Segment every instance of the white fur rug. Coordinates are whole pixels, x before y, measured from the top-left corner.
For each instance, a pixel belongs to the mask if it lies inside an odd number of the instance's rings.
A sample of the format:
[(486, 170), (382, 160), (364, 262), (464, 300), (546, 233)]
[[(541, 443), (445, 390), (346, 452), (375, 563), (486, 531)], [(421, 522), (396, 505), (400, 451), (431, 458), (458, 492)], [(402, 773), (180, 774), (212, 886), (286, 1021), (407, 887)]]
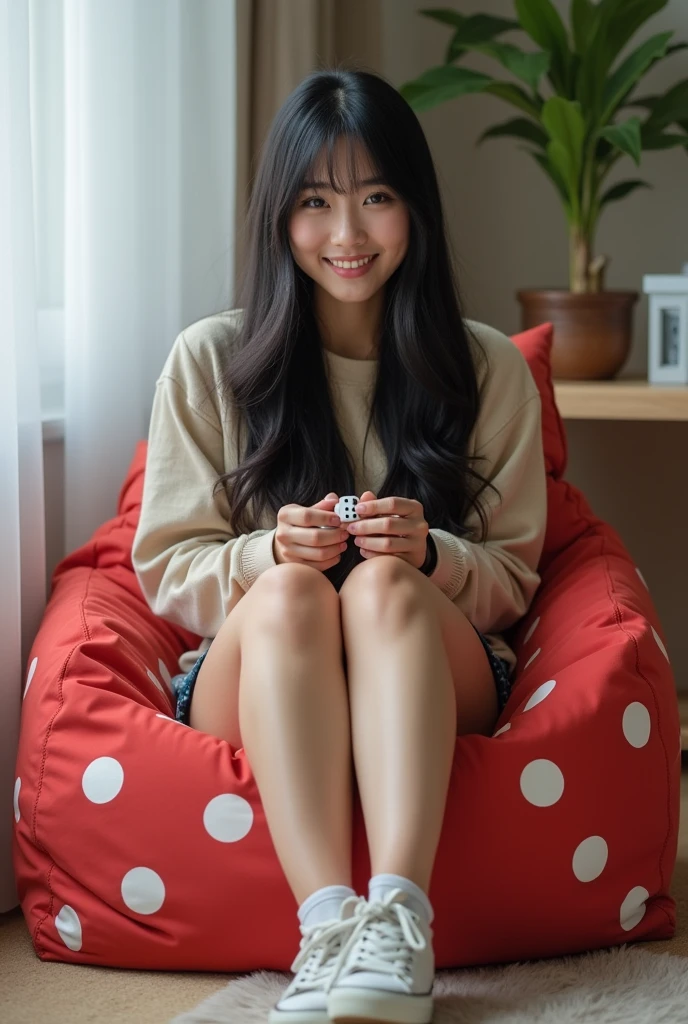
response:
[[(688, 1021), (688, 959), (668, 954), (655, 954), (626, 945), (574, 956), (489, 967), (437, 971), (433, 992), (435, 1004), (433, 1024), (567, 1024), (670, 1024)], [(291, 979), (291, 973), (259, 971), (251, 974), (238, 976), (225, 987), (192, 1010), (174, 1018), (170, 1024), (265, 1024), (269, 1011)]]

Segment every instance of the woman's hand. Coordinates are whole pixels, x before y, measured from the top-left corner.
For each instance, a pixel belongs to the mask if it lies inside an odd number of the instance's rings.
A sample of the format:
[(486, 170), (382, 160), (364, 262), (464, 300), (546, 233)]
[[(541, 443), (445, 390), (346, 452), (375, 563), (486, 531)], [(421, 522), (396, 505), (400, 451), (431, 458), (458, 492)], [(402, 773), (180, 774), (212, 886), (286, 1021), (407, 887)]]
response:
[(393, 496), (377, 499), (372, 491), (365, 491), (359, 498), (366, 505), (362, 513), (356, 509), (360, 519), (346, 524), (349, 533), (356, 537), (355, 544), (360, 547), (362, 557), (366, 558), (381, 554), (393, 554), (419, 569), (426, 560), (429, 527), (424, 517), (423, 505), (417, 500)]
[(334, 513), (334, 507), (338, 499), (337, 494), (331, 494), (311, 507), (292, 503), (281, 507), (277, 515), (277, 526), (273, 542), (273, 554), (277, 565), (286, 562), (309, 565), (323, 572), (339, 563), (348, 541), (345, 525)]

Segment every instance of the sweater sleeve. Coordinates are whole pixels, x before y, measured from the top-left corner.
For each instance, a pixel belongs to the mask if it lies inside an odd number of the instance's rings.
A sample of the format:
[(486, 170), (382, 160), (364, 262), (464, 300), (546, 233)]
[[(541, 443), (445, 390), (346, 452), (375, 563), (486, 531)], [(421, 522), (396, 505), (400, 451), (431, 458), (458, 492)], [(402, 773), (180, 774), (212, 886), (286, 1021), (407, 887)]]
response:
[[(438, 565), (429, 578), (457, 605), (480, 632), (502, 632), (527, 612), (541, 580), (537, 568), (544, 544), (547, 513), (546, 473), (541, 428), (541, 401), (538, 393), (527, 398), (500, 429), (475, 452), (487, 461), (477, 463), (476, 470), (498, 488), (502, 502), (488, 486), (479, 497), (487, 518), (488, 526), (485, 542), (467, 540), (440, 529), (430, 529), (438, 548)], [(480, 519), (473, 508), (466, 522), (480, 536)]]
[(171, 376), (162, 375), (156, 383), (150, 423), (141, 512), (132, 548), (132, 565), (146, 600), (154, 613), (202, 637), (214, 637), (234, 606), (262, 572), (276, 564), (272, 547), (275, 530), (262, 529), (235, 537), (230, 526), (230, 510), (224, 487), (212, 494), (217, 478), (225, 472), (223, 435), (220, 420), (192, 405), (182, 384)]

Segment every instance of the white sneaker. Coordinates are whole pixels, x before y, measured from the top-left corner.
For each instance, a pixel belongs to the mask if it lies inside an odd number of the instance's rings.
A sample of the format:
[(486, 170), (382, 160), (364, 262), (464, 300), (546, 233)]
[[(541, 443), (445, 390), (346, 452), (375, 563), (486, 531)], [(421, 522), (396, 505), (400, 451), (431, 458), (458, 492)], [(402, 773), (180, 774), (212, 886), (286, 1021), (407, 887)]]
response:
[(326, 986), (330, 980), (341, 950), (359, 919), (354, 915), (357, 904), (367, 902), (363, 896), (349, 896), (343, 901), (338, 918), (308, 926), (301, 925), (302, 939), (299, 952), (290, 968), (297, 974), (269, 1013), (269, 1024), (331, 1024), (327, 1009)]
[(334, 970), (325, 988), (328, 994), (327, 1009), (331, 1021), (393, 1022), (397, 1024), (430, 1024), (433, 1014), (433, 989), (435, 970), (432, 927), (421, 917), (404, 905), (406, 893), (398, 888), (391, 891), (381, 900), (362, 901), (353, 909), (357, 923), (340, 951)]

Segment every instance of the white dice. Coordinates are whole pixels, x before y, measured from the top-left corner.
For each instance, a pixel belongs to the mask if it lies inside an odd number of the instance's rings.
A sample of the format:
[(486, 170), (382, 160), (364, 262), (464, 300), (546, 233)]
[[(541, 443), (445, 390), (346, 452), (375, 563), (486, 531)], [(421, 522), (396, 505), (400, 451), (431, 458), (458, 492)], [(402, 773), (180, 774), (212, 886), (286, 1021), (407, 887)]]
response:
[(335, 505), (334, 514), (339, 516), (341, 522), (347, 522), (360, 519), (355, 509), (360, 499), (355, 495), (341, 496), (339, 502)]

